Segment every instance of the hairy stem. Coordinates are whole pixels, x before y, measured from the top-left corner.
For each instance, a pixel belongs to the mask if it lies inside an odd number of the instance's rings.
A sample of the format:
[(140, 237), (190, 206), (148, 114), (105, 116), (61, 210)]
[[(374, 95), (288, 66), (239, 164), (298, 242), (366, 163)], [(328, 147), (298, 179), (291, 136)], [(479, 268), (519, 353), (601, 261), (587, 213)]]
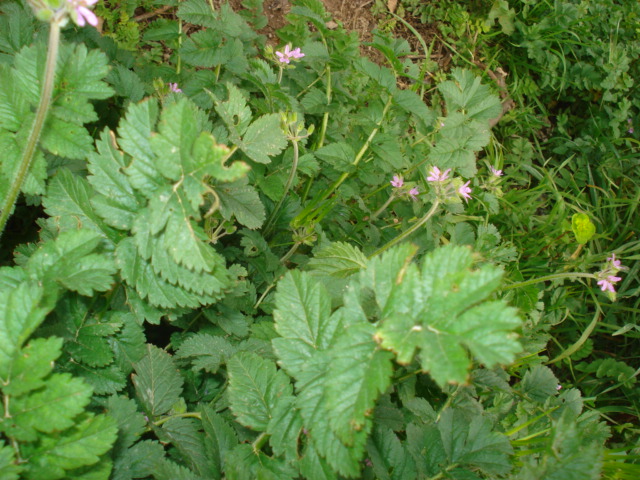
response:
[(385, 251), (389, 248), (395, 245), (413, 233), (420, 228), (433, 216), (440, 204), (439, 200), (436, 199), (433, 204), (429, 211), (419, 220), (413, 225), (405, 231), (381, 247), (368, 257), (369, 258), (376, 256)]
[[(322, 123), (319, 136), (315, 146), (314, 150), (318, 150), (323, 146), (325, 139), (329, 116), (329, 112), (325, 112), (323, 116)], [(326, 95), (327, 105), (331, 104), (332, 94), (332, 88), (331, 84), (332, 80), (331, 71), (329, 64), (326, 68), (327, 82)]]
[(596, 275), (587, 273), (577, 272), (568, 272), (566, 273), (561, 273), (553, 274), (524, 281), (512, 283), (502, 288), (502, 291), (523, 287), (552, 280), (565, 279), (584, 278), (597, 279)]
[(264, 234), (267, 235), (271, 229), (279, 211), (293, 183), (298, 166), (299, 154), (298, 139), (292, 139), (293, 153), (293, 160), (289, 176), (286, 183), (282, 196), (274, 209), (271, 213), (265, 225)]
[(0, 206), (0, 239), (5, 228), (19, 194), (25, 178), (28, 172), (37, 147), (41, 132), (49, 110), (54, 85), (56, 64), (58, 55), (60, 34), (60, 18), (55, 16), (50, 23), (49, 42), (42, 88), (39, 105), (20, 162), (17, 174), (10, 185), (7, 195)]

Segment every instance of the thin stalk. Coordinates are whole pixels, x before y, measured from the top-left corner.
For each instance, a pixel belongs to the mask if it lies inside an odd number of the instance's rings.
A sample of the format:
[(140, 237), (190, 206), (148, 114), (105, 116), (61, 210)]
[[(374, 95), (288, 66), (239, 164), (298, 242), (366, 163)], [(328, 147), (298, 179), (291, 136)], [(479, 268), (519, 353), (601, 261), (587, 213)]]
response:
[[(327, 127), (328, 124), (329, 112), (325, 112), (323, 116), (322, 123), (319, 136), (315, 146), (315, 150), (320, 149), (324, 144)], [(331, 102), (332, 98), (332, 88), (331, 84), (332, 80), (331, 71), (329, 64), (326, 68), (327, 82), (326, 97), (328, 106)]]
[(404, 239), (409, 236), (421, 227), (433, 216), (439, 206), (440, 202), (436, 199), (433, 204), (431, 208), (424, 217), (423, 217), (412, 226), (408, 229), (395, 238), (390, 241), (386, 244), (381, 247), (368, 257), (369, 258), (376, 256), (385, 251), (389, 248), (395, 245)]
[(391, 194), (387, 200), (385, 202), (376, 212), (371, 215), (370, 219), (371, 221), (376, 219), (390, 204), (396, 197), (394, 194)]
[(280, 262), (284, 264), (297, 250), (302, 243), (303, 242), (296, 242), (290, 249), (280, 260)]
[(59, 18), (55, 18), (50, 22), (49, 42), (40, 102), (22, 156), (16, 177), (13, 180), (7, 194), (0, 208), (0, 239), (6, 226), (7, 221), (12, 211), (20, 191), (25, 178), (28, 172), (37, 147), (38, 143), (49, 109), (54, 85), (56, 64), (58, 55), (60, 34), (60, 29)]
[(199, 412), (187, 412), (183, 413), (177, 414), (167, 416), (155, 422), (154, 423), (155, 426), (159, 426), (166, 422), (167, 421), (174, 418), (194, 418), (201, 419), (201, 413)]
[(278, 203), (270, 215), (265, 225), (264, 234), (267, 235), (271, 229), (278, 213), (283, 204), (286, 197), (293, 183), (298, 166), (299, 154), (298, 139), (292, 139), (293, 153), (293, 160), (291, 170), (282, 195)]
[(561, 273), (553, 274), (528, 280), (520, 282), (516, 282), (509, 285), (503, 287), (502, 291), (523, 287), (552, 280), (563, 279), (584, 278), (597, 279), (596, 275), (587, 273), (577, 272), (568, 272), (566, 273)]
[(256, 439), (252, 444), (252, 446), (253, 452), (257, 455), (261, 449), (262, 447), (270, 437), (270, 434), (265, 433), (267, 432), (262, 432)]
[[(380, 119), (370, 134), (366, 141), (357, 154), (352, 164), (355, 168), (362, 159), (369, 148), (373, 140), (377, 134), (392, 104), (392, 97), (390, 97), (385, 105)], [(345, 171), (323, 195), (320, 201), (322, 201), (326, 199), (349, 177), (350, 173), (346, 172)]]

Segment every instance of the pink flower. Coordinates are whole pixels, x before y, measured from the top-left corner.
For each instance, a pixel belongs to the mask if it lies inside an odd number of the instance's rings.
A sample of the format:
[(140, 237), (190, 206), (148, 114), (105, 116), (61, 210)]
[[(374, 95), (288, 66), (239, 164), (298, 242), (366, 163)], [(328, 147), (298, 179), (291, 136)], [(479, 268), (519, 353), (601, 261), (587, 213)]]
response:
[(279, 61), (283, 63), (289, 64), (291, 59), (297, 59), (301, 58), (305, 56), (300, 50), (300, 48), (298, 48), (291, 50), (289, 45), (286, 45), (284, 51), (285, 52), (275, 51)]
[(427, 177), (427, 181), (434, 182), (443, 182), (448, 179), (451, 169), (447, 169), (446, 171), (442, 172), (440, 170), (437, 166), (433, 166), (429, 173), (430, 175), (431, 176)]
[(411, 197), (415, 200), (416, 198), (419, 194), (419, 189), (416, 187), (414, 187), (408, 192)]
[(615, 258), (615, 252), (611, 257), (607, 258), (607, 261), (611, 262), (611, 263), (614, 268), (619, 270), (619, 269), (623, 268), (621, 264), (621, 261)]
[(390, 181), (391, 185), (396, 188), (399, 188), (403, 186), (404, 182), (402, 177), (398, 175), (394, 175), (392, 181)]
[(458, 192), (463, 198), (466, 201), (472, 197), (468, 194), (473, 190), (469, 187), (470, 181), (468, 181), (458, 189)]
[(67, 0), (68, 5), (75, 11), (70, 15), (75, 22), (75, 23), (81, 27), (88, 23), (94, 27), (98, 25), (98, 19), (94, 13), (86, 7), (96, 4), (98, 0)]
[(182, 93), (182, 90), (179, 88), (177, 83), (170, 83), (168, 84), (171, 92), (178, 93)]
[(603, 292), (605, 291), (609, 291), (610, 292), (615, 293), (614, 285), (613, 284), (621, 280), (621, 277), (611, 276), (611, 275), (606, 278), (607, 279), (602, 279), (597, 282)]
[(490, 169), (493, 175), (497, 177), (499, 177), (503, 175), (503, 174), (502, 170), (498, 170), (496, 169), (492, 166), (490, 166)]

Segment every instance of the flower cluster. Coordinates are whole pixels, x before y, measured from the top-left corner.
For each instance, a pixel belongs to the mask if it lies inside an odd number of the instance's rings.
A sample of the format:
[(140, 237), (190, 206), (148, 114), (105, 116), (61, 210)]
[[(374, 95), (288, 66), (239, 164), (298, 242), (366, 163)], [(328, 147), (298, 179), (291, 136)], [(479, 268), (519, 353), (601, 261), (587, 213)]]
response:
[[(404, 185), (404, 179), (398, 175), (394, 175), (392, 180), (390, 182), (393, 187), (397, 189), (402, 189)], [(419, 190), (417, 187), (413, 187), (406, 192), (414, 201), (419, 194)]]
[(281, 63), (289, 64), (292, 59), (300, 59), (306, 55), (300, 51), (300, 48), (298, 48), (291, 50), (289, 45), (286, 45), (284, 51), (285, 52), (275, 51), (276, 55)]
[[(449, 198), (452, 191), (447, 184), (450, 178), (451, 169), (448, 169), (443, 172), (437, 166), (433, 166), (429, 172), (429, 176), (425, 179), (433, 184), (434, 184), (437, 194), (445, 198)], [(473, 197), (469, 194), (473, 191), (470, 187), (470, 180), (463, 184), (461, 180), (456, 178), (451, 180), (457, 195), (466, 202)]]
[(87, 23), (95, 27), (98, 26), (98, 19), (94, 13), (87, 7), (94, 5), (99, 0), (67, 0), (68, 7), (71, 11), (70, 16), (77, 25), (82, 27)]
[(177, 83), (169, 83), (169, 88), (171, 92), (178, 93), (182, 93), (182, 90), (179, 88)]
[(603, 292), (610, 292), (611, 294), (615, 294), (615, 290), (614, 285), (622, 279), (617, 274), (620, 270), (624, 270), (627, 268), (622, 265), (620, 260), (616, 259), (615, 252), (612, 256), (607, 258), (607, 263), (604, 269), (596, 275), (598, 279), (597, 284)]

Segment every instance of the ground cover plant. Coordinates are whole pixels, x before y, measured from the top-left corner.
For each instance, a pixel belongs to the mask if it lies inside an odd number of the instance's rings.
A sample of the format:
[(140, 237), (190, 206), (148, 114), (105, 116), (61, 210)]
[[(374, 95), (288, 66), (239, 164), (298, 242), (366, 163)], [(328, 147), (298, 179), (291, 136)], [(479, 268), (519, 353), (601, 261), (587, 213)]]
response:
[[(0, 19), (0, 176), (0, 370), (3, 412), (0, 422), (0, 479), (317, 479), (638, 478), (637, 300), (636, 227), (637, 142), (627, 135), (635, 92), (628, 69), (601, 88), (603, 103), (581, 118), (579, 139), (566, 126), (580, 116), (581, 82), (568, 94), (532, 46), (533, 67), (549, 73), (523, 85), (506, 83), (493, 64), (484, 69), (460, 54), (453, 69), (435, 70), (425, 39), (421, 59), (406, 40), (378, 31), (370, 44), (384, 60), (377, 63), (361, 55), (358, 37), (334, 23), (319, 0), (295, 0), (274, 45), (258, 32), (267, 22), (262, 0), (244, 0), (240, 9), (206, 0), (102, 2), (91, 0), (37, 0), (3, 2)], [(541, 8), (497, 2), (480, 23), (487, 52), (500, 47), (492, 39), (520, 32), (519, 49), (538, 37), (549, 38), (549, 21)], [(545, 127), (548, 87), (562, 99), (554, 128)], [(637, 33), (620, 28), (630, 46), (625, 55), (637, 48)], [(586, 23), (583, 5), (562, 7)], [(602, 54), (576, 42), (585, 54), (601, 60)], [(461, 35), (446, 39), (459, 47), (470, 39)], [(546, 111), (531, 107), (532, 92)]]

